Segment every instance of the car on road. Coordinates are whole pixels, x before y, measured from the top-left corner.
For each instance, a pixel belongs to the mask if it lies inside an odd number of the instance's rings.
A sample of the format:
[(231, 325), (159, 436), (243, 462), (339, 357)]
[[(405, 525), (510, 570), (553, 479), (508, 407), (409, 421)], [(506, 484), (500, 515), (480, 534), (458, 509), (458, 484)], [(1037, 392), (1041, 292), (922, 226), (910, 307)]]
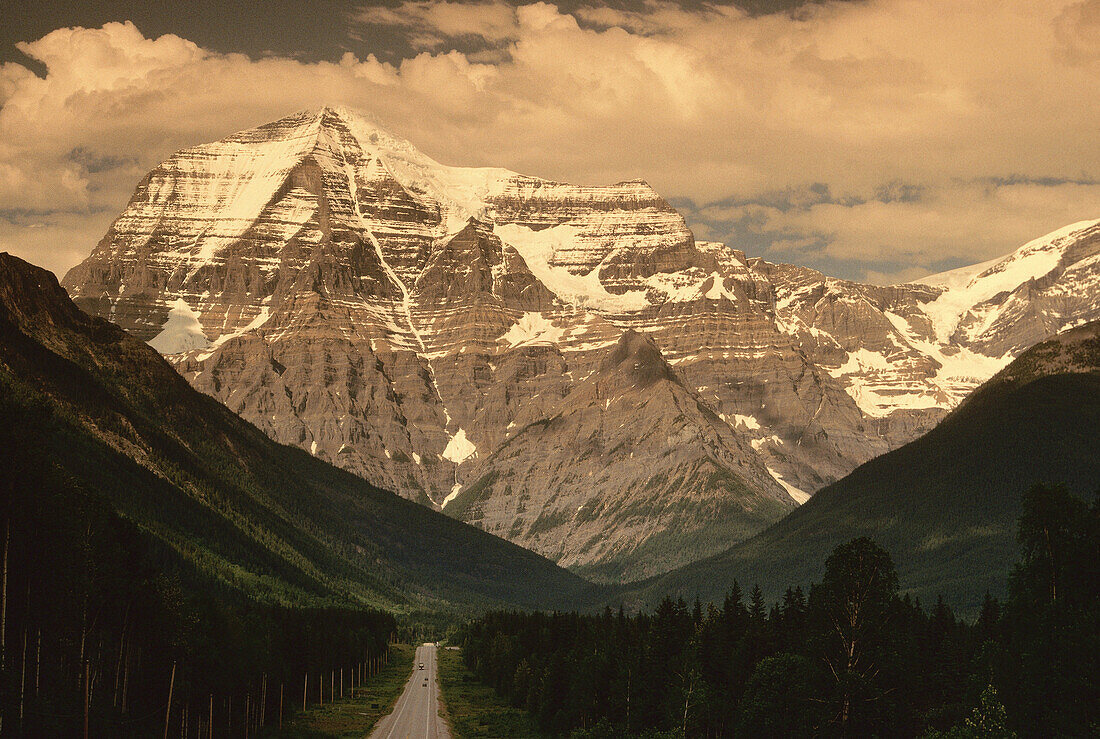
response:
[(423, 670), (424, 668), (424, 663), (420, 662), (418, 666), (418, 669)]

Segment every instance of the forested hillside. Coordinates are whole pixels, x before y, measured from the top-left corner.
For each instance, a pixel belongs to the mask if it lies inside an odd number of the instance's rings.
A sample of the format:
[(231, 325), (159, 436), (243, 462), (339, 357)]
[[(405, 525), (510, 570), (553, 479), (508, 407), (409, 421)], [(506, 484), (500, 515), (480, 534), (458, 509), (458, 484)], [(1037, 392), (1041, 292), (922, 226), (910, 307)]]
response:
[(1022, 555), (1012, 575), (1006, 603), (987, 597), (975, 622), (960, 620), (942, 599), (924, 603), (898, 593), (898, 577), (890, 555), (867, 537), (839, 545), (825, 561), (823, 578), (808, 589), (788, 588), (778, 603), (769, 604), (756, 585), (746, 594), (737, 582), (725, 583), (728, 595), (716, 606), (665, 598), (652, 613), (592, 615), (496, 612), (471, 624), (464, 637), (464, 660), (476, 674), (514, 704), (531, 712), (548, 736), (595, 737), (769, 737), (812, 736), (981, 737), (1094, 735), (1100, 726), (1100, 706), (1097, 702), (1100, 646), (1095, 626), (1100, 610), (1100, 504), (1089, 505), (1061, 490), (1038, 486), (1025, 496), (1018, 532)]

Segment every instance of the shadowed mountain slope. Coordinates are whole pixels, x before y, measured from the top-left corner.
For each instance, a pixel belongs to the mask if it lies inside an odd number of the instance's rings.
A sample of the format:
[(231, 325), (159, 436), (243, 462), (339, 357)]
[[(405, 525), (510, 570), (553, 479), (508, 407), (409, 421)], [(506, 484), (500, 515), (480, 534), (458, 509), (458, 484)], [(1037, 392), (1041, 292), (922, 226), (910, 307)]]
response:
[(102, 501), (206, 575), (262, 600), (294, 604), (341, 602), (405, 610), (496, 605), (552, 607), (586, 587), (586, 583), (535, 554), (377, 488), (302, 451), (276, 443), (211, 398), (195, 390), (152, 348), (109, 322), (86, 315), (71, 302), (52, 274), (6, 254), (0, 256), (0, 464), (16, 498), (45, 492), (20, 489), (21, 480), (40, 479), (44, 465), (55, 485)]

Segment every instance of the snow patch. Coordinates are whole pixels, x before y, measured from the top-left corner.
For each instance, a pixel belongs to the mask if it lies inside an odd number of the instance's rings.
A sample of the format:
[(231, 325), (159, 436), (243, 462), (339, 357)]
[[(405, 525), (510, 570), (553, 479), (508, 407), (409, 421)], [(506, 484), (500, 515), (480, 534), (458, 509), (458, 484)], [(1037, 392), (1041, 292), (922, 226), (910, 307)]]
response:
[(643, 280), (647, 286), (663, 294), (667, 302), (691, 302), (698, 299), (701, 294), (701, 287), (705, 280), (701, 281), (696, 277), (682, 272), (665, 273), (657, 272)]
[(199, 361), (204, 361), (214, 354), (215, 350), (230, 340), (245, 334), (264, 325), (272, 317), (270, 306), (265, 304), (261, 306), (260, 310), (256, 317), (248, 324), (241, 329), (219, 336), (215, 341), (208, 343), (206, 350), (195, 355), (195, 358)]
[(863, 348), (848, 353), (847, 361), (837, 369), (828, 370), (833, 377), (840, 378), (846, 375), (871, 371), (889, 369), (892, 364), (881, 354)]
[(734, 414), (731, 416), (723, 413), (719, 413), (719, 418), (728, 425), (734, 428), (742, 428), (753, 431), (761, 429), (761, 425), (755, 417), (750, 415)]
[(204, 333), (199, 319), (201, 314), (191, 308), (182, 297), (173, 302), (167, 319), (161, 331), (147, 343), (163, 355), (175, 354), (205, 348), (211, 344)]
[(750, 415), (734, 414), (734, 418), (737, 425), (742, 426), (750, 430), (759, 430), (762, 426), (755, 417)]
[(501, 338), (511, 348), (519, 346), (526, 346), (557, 343), (561, 338), (564, 332), (563, 328), (555, 326), (539, 312), (526, 312)]
[[(932, 321), (937, 340), (943, 342), (952, 335), (965, 315), (975, 307), (1003, 292), (1014, 290), (1028, 281), (1044, 276), (1056, 268), (1064, 254), (1065, 247), (1077, 233), (1099, 224), (1100, 220), (1075, 223), (1027, 243), (1009, 255), (976, 265), (961, 268), (923, 278), (915, 282), (945, 289), (935, 300), (920, 305)], [(986, 316), (982, 325), (983, 329), (993, 322), (993, 317)]]
[(704, 295), (708, 300), (718, 300), (724, 297), (732, 301), (736, 301), (736, 294), (725, 287), (725, 278), (721, 276), (718, 272), (713, 272), (711, 276), (707, 279), (712, 282), (711, 286)]
[(460, 428), (456, 434), (451, 438), (443, 452), (442, 456), (456, 464), (460, 464), (468, 458), (476, 453), (476, 447), (472, 442), (467, 439), (464, 429)]
[(785, 481), (782, 475), (770, 467), (766, 468), (771, 475), (784, 489), (793, 500), (800, 506), (810, 499), (811, 495)]
[(514, 224), (502, 224), (494, 227), (494, 234), (505, 243), (515, 248), (520, 254), (533, 274), (547, 287), (565, 302), (582, 307), (612, 312), (628, 312), (642, 309), (650, 304), (644, 291), (632, 291), (619, 295), (609, 293), (599, 279), (599, 265), (585, 275), (574, 275), (563, 267), (551, 266), (550, 262), (556, 252), (581, 240), (582, 227), (564, 224), (535, 231), (525, 226)]
[(441, 509), (445, 508), (448, 504), (458, 496), (462, 489), (462, 485), (458, 483), (455, 483), (450, 492), (444, 499), (440, 505)]
[(758, 451), (769, 442), (777, 446), (780, 446), (784, 444), (783, 440), (775, 434), (751, 440), (750, 443), (754, 450)]
[[(954, 402), (958, 402), (962, 396), (1009, 364), (1013, 357), (1009, 354), (999, 357), (991, 357), (966, 348), (952, 347), (946, 353), (942, 347), (923, 340), (913, 332), (907, 320), (900, 315), (887, 311), (885, 315), (895, 328), (913, 348), (930, 357), (940, 364), (940, 368), (931, 379), (934, 386), (953, 397)], [(929, 404), (909, 407), (930, 407), (938, 403)]]

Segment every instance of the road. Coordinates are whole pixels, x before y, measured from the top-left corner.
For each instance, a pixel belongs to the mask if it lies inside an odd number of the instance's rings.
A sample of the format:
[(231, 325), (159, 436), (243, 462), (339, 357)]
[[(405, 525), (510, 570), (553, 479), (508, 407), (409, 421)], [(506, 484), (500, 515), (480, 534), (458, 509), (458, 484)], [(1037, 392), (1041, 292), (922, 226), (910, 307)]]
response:
[[(371, 739), (451, 739), (448, 727), (439, 715), (440, 690), (438, 680), (436, 647), (432, 644), (424, 644), (417, 648), (412, 674), (392, 713), (381, 720), (371, 735)], [(422, 662), (424, 669), (417, 669)]]

